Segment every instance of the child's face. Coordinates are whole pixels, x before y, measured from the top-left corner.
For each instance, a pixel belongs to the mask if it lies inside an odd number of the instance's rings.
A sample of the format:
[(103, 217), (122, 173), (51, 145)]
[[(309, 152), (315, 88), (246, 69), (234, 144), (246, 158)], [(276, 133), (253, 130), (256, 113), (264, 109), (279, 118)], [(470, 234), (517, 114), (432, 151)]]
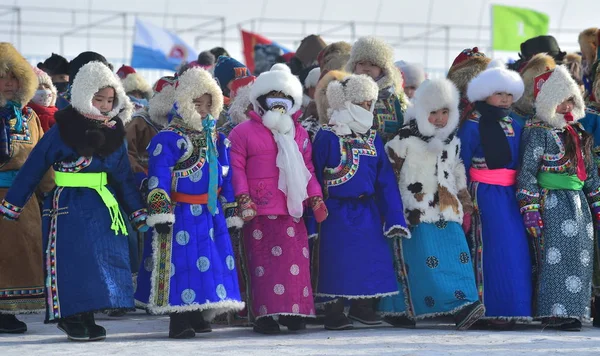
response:
[(503, 92), (497, 92), (490, 96), (486, 99), (486, 103), (492, 106), (503, 108), (510, 108), (513, 102), (513, 95), (509, 93)]
[(13, 100), (16, 94), (20, 88), (18, 80), (12, 72), (9, 72), (4, 75), (0, 77), (0, 94), (7, 100)]
[(103, 114), (110, 112), (113, 108), (115, 96), (115, 90), (111, 87), (106, 87), (95, 93), (92, 102), (93, 106), (99, 110)]
[(380, 77), (382, 73), (382, 69), (371, 62), (369, 61), (360, 61), (356, 64), (354, 72), (356, 74), (364, 74), (369, 76), (373, 79), (376, 80)]
[(65, 74), (57, 74), (51, 76), (51, 79), (53, 83), (62, 83), (69, 82), (69, 75)]
[(556, 111), (556, 113), (562, 114), (566, 114), (571, 112), (573, 109), (575, 105), (575, 101), (572, 97), (568, 99), (567, 99), (557, 106)]
[(437, 128), (443, 128), (447, 125), (449, 117), (449, 109), (445, 108), (443, 108), (436, 111), (434, 111), (430, 112), (429, 116), (428, 121)]
[(368, 111), (371, 111), (372, 103), (372, 101), (362, 101), (364, 102), (356, 103), (352, 103), (355, 105), (359, 106)]
[(145, 94), (138, 90), (134, 90), (132, 91), (127, 93), (127, 95), (131, 96), (137, 99), (143, 99)]
[(39, 84), (37, 89), (40, 90), (48, 90), (50, 89), (49, 85), (45, 84), (41, 84), (41, 83)]
[(412, 86), (405, 86), (404, 89), (404, 91), (408, 98), (411, 99), (414, 97), (414, 94), (416, 90), (416, 87)]
[(202, 96), (193, 100), (194, 105), (197, 113), (200, 114), (203, 119), (211, 112), (212, 104), (212, 98), (210, 94), (203, 94)]

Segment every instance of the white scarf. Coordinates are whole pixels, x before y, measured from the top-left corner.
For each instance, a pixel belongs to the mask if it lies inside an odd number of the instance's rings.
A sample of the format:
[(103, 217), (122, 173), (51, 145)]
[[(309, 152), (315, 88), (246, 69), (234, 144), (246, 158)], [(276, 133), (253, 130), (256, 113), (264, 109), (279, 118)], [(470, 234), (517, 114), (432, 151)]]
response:
[(276, 160), (276, 164), (279, 169), (278, 189), (286, 195), (288, 213), (295, 218), (301, 218), (303, 214), (303, 203), (308, 198), (307, 189), (308, 183), (312, 175), (306, 167), (303, 157), (295, 140), (295, 129), (293, 119), (288, 115), (275, 110), (265, 112), (262, 118), (263, 124), (272, 132), (278, 148), (278, 152)]
[(372, 106), (371, 111), (365, 109), (348, 101), (344, 103), (345, 108), (333, 111), (330, 119), (329, 124), (333, 126), (333, 131), (338, 135), (349, 135), (355, 132), (355, 133), (364, 134), (369, 131), (373, 124), (373, 115), (372, 110), (374, 106)]

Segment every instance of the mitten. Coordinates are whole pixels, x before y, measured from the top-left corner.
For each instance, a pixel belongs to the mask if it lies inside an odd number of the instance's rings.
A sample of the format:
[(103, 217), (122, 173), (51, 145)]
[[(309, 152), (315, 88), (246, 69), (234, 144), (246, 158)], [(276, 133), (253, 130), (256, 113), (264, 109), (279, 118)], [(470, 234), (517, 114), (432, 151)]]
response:
[(472, 222), (472, 215), (468, 213), (465, 213), (463, 216), (463, 220), (462, 227), (465, 234), (469, 234), (470, 230), (471, 232)]
[(170, 223), (159, 223), (161, 224), (156, 224), (154, 227), (157, 233), (162, 234), (168, 234), (171, 230), (172, 224)]
[(319, 223), (323, 222), (327, 217), (328, 215), (328, 211), (326, 206), (322, 198), (318, 196), (315, 196), (310, 198), (310, 204), (313, 211), (316, 222)]
[(237, 197), (239, 213), (242, 219), (245, 222), (251, 221), (257, 214), (257, 209), (256, 205), (252, 200), (248, 194), (242, 194)]
[(544, 227), (541, 215), (538, 210), (531, 210), (524, 212), (523, 217), (525, 226), (528, 233), (533, 237), (541, 237), (541, 234)]

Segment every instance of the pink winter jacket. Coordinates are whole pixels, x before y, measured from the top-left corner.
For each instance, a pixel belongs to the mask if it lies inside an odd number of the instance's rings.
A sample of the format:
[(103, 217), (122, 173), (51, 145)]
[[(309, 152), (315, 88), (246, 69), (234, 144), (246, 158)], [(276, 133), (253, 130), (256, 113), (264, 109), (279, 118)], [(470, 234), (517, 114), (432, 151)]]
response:
[[(277, 145), (270, 130), (262, 124), (262, 119), (256, 112), (249, 112), (250, 119), (236, 126), (230, 133), (228, 137), (231, 142), (230, 158), (233, 171), (232, 181), (235, 195), (248, 194), (256, 205), (258, 215), (289, 215), (287, 208), (286, 197), (283, 192), (278, 189), (279, 169), (276, 165), (276, 159), (278, 151)], [(322, 196), (322, 190), (314, 174), (314, 167), (312, 161), (312, 146), (308, 135), (304, 128), (295, 120), (295, 140), (302, 154), (307, 168), (312, 175), (307, 187), (307, 193), (309, 197)]]

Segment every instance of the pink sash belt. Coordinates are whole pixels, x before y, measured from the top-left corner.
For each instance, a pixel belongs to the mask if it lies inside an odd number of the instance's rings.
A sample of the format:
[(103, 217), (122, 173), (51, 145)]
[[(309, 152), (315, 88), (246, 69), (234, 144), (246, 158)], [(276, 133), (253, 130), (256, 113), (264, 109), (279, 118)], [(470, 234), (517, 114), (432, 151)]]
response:
[(510, 169), (481, 169), (470, 168), (469, 174), (472, 181), (488, 184), (494, 185), (505, 186), (511, 186), (516, 184), (517, 171)]

